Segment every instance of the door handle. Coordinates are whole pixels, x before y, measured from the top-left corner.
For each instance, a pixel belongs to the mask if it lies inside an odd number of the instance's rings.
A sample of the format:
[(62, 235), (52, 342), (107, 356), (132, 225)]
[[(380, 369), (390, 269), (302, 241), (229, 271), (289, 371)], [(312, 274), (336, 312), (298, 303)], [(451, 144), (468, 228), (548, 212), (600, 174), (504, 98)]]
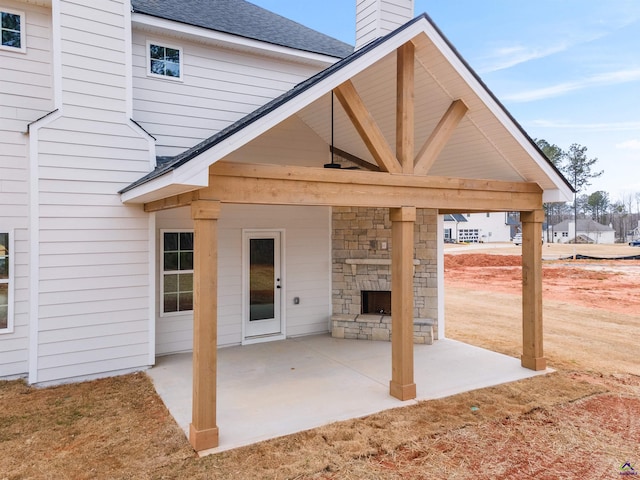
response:
[(280, 280), (280, 278), (278, 278), (276, 279), (277, 283), (276, 288), (279, 289), (281, 289)]

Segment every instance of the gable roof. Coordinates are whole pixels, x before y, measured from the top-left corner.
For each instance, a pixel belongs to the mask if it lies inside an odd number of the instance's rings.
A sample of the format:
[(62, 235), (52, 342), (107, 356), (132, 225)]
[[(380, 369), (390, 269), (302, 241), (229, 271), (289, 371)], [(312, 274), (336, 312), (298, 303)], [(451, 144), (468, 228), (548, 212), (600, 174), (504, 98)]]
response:
[[(614, 229), (606, 225), (601, 224), (591, 219), (577, 219), (577, 232), (605, 232), (614, 231)], [(569, 225), (573, 224), (573, 220), (565, 220), (553, 226), (554, 231), (569, 231)]]
[(445, 214), (444, 217), (444, 221), (446, 222), (450, 222), (455, 221), (456, 223), (463, 222), (467, 222), (467, 221), (466, 217), (462, 214)]
[(134, 12), (239, 36), (299, 50), (342, 58), (353, 52), (353, 46), (309, 28), (244, 0), (132, 0), (132, 8)]
[[(327, 116), (326, 104), (332, 90), (347, 80), (361, 77), (368, 90), (369, 98), (364, 98), (375, 117), (378, 111), (388, 116), (395, 115), (395, 103), (391, 106), (387, 100), (395, 100), (395, 51), (406, 42), (414, 41), (421, 78), (416, 77), (416, 85), (421, 85), (421, 92), (416, 91), (416, 99), (421, 94), (430, 107), (417, 109), (415, 114), (425, 116), (415, 122), (428, 135), (452, 101), (460, 97), (469, 108), (466, 117), (458, 127), (454, 136), (430, 171), (429, 175), (528, 182), (536, 182), (544, 190), (544, 202), (569, 201), (573, 189), (569, 183), (463, 59), (426, 14), (422, 14), (391, 33), (374, 41), (302, 83), (226, 128), (179, 155), (160, 162), (155, 170), (121, 190), (123, 202), (145, 202), (193, 190), (208, 185), (208, 166), (236, 151), (288, 118), (298, 115), (304, 123), (329, 145), (327, 128), (321, 124)], [(344, 138), (349, 135), (347, 149), (336, 143), (337, 147), (368, 161), (368, 154), (344, 112), (341, 119), (336, 117), (336, 132)], [(395, 121), (393, 128), (388, 128), (390, 145), (395, 134)], [(390, 117), (385, 122), (390, 125)]]

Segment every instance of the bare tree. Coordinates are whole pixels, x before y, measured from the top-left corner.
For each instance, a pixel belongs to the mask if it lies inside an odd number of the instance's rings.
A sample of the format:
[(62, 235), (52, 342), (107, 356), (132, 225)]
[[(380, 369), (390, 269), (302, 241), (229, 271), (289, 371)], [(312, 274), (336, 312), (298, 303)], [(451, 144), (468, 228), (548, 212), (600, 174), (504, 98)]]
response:
[(603, 171), (595, 172), (591, 169), (597, 161), (597, 158), (588, 159), (586, 154), (587, 147), (576, 144), (572, 144), (566, 154), (566, 162), (563, 167), (562, 170), (569, 181), (573, 182), (574, 190), (574, 218), (576, 234), (577, 234), (577, 195), (584, 188), (590, 185), (591, 179), (596, 178), (602, 175)]

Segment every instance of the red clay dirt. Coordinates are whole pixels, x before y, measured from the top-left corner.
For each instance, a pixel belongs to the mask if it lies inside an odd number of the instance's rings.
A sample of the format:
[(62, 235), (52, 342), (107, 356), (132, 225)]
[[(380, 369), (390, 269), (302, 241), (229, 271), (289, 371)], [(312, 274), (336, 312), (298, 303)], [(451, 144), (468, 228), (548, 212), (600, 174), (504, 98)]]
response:
[[(640, 260), (558, 260), (543, 262), (543, 298), (555, 300), (620, 313), (640, 312)], [(521, 257), (516, 255), (464, 254), (462, 255), (445, 255), (445, 278), (447, 284), (487, 291), (516, 294), (521, 292)]]

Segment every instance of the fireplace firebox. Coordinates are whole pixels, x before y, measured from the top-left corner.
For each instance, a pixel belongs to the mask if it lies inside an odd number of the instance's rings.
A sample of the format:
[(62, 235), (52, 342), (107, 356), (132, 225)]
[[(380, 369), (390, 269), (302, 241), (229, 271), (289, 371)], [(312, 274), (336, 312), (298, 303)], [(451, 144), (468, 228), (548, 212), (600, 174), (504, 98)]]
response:
[(361, 302), (361, 314), (374, 314), (391, 315), (391, 291), (381, 291), (365, 290), (361, 292), (362, 299)]

